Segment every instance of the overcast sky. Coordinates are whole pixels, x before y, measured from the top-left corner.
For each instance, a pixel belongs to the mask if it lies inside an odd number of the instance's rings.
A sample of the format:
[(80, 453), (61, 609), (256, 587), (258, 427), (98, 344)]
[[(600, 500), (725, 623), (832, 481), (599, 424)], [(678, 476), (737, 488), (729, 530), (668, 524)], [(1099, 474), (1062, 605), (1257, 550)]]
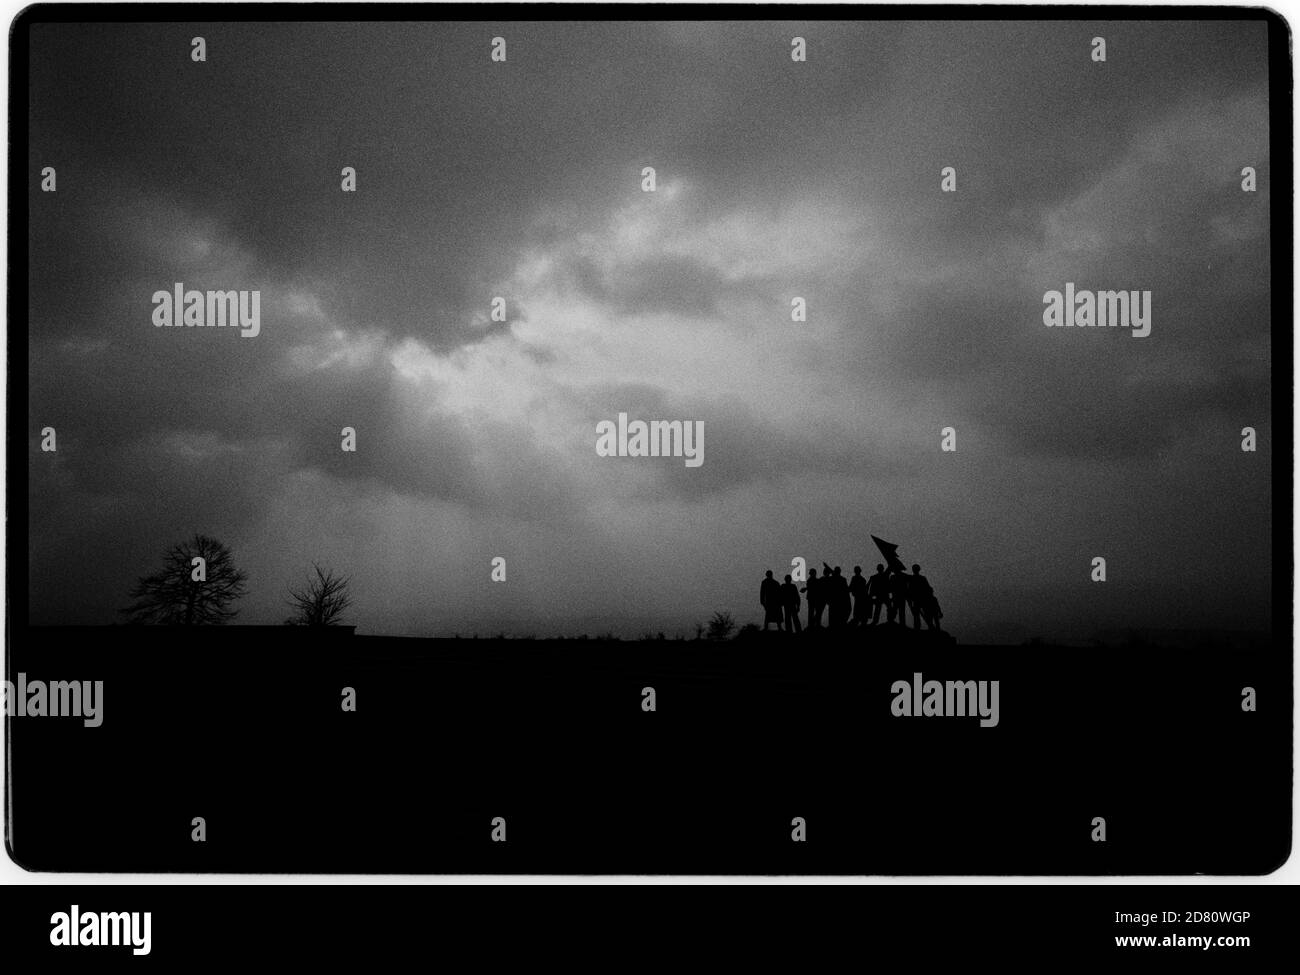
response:
[[(317, 561), (352, 575), (360, 631), (401, 634), (687, 631), (718, 609), (759, 622), (758, 585), (765, 569), (786, 573), (792, 559), (874, 567), (873, 532), (923, 566), (959, 639), (997, 642), (1125, 627), (1268, 628), (1271, 521), (1268, 87), (1265, 24), (1201, 23), (401, 25), (33, 27), (31, 110), (30, 607), (34, 622), (108, 622), (168, 545), (199, 530), (226, 540), (251, 578), (240, 622), (280, 622), (285, 588)], [(261, 333), (153, 327), (151, 296), (179, 282), (188, 288), (261, 290)], [(594, 425), (618, 415), (704, 421), (706, 462), (597, 457)], [(1152, 291), (1152, 333), (1043, 327), (1043, 294), (1065, 286)], [(39, 452), (40, 427), (58, 429), (57, 455)], [(40, 167), (57, 167), (57, 193), (39, 192)], [(1258, 429), (1259, 453), (1240, 451), (1242, 426)], [(1107, 558), (1108, 583), (1089, 581), (1092, 557)], [(357, 168), (358, 192), (340, 192), (341, 167)], [(807, 298), (808, 322), (790, 322), (791, 297)], [(493, 556), (507, 559), (507, 583), (488, 581)], [(507, 298), (508, 322), (488, 321), (495, 295)], [(791, 62), (793, 35), (807, 37), (808, 62)], [(958, 192), (940, 192), (942, 167), (956, 167)], [(1258, 169), (1258, 192), (1241, 192), (1242, 167)], [(207, 63), (189, 60), (194, 35), (206, 37)], [(340, 451), (342, 427), (357, 429), (357, 452)], [(507, 38), (507, 62), (488, 59), (496, 35)], [(641, 191), (642, 167), (656, 167), (658, 191)], [(957, 429), (957, 452), (939, 450), (945, 426)], [(1096, 35), (1108, 42), (1104, 65), (1089, 58)]]

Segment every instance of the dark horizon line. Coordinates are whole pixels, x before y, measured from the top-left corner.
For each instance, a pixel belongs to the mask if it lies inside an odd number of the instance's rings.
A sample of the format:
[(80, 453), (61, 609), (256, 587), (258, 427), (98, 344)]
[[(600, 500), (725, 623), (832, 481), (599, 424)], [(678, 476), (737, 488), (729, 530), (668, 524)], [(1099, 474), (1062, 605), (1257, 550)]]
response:
[[(796, 634), (780, 631), (764, 631), (758, 623), (739, 624), (728, 636), (721, 638), (664, 631), (646, 632), (639, 636), (620, 636), (614, 633), (566, 635), (512, 634), (500, 629), (494, 633), (477, 631), (440, 636), (358, 631), (358, 624), (297, 625), (281, 623), (151, 624), (116, 622), (100, 624), (27, 623), (25, 629), (59, 631), (203, 631), (208, 633), (221, 630), (264, 631), (277, 633), (310, 631), (336, 639), (349, 638), (452, 642), (581, 642), (598, 643), (693, 643), (724, 644), (762, 639), (769, 642), (856, 643), (870, 650), (872, 632), (879, 631), (878, 637), (906, 634), (923, 642), (930, 631), (892, 623), (836, 631), (825, 628), (809, 640), (802, 639), (807, 632)], [(956, 641), (960, 646), (1006, 647), (1121, 648), (1128, 646), (1160, 648), (1165, 640), (1194, 637), (1198, 643), (1239, 640), (1273, 640), (1271, 629), (1232, 629), (1133, 627), (1101, 631), (1073, 641), (1047, 635), (1031, 635), (1018, 642), (996, 641)], [(843, 639), (857, 635), (860, 640)]]

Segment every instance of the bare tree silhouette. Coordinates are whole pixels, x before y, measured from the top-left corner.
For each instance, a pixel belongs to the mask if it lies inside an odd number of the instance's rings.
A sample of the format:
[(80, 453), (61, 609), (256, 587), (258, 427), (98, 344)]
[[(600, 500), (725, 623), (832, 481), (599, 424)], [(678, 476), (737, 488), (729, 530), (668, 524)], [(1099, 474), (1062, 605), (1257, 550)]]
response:
[(217, 539), (197, 533), (192, 539), (178, 543), (165, 553), (163, 567), (156, 573), (139, 578), (131, 592), (133, 603), (121, 610), (131, 623), (173, 625), (212, 625), (225, 623), (238, 614), (229, 604), (245, 595), (247, 574), (235, 567), (230, 549)]
[(332, 569), (322, 570), (320, 565), (313, 563), (315, 577), (309, 580), (303, 588), (297, 590), (290, 588), (288, 603), (294, 611), (285, 622), (289, 625), (339, 625), (343, 615), (351, 605), (350, 578), (337, 576)]
[(729, 612), (716, 612), (708, 623), (707, 639), (713, 641), (727, 640), (734, 630), (736, 625), (734, 619)]

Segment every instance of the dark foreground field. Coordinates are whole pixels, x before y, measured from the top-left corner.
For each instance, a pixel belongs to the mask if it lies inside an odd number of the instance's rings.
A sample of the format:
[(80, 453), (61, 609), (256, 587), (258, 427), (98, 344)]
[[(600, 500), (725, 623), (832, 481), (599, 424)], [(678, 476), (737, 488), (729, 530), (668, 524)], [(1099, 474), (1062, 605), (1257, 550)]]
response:
[[(7, 721), (11, 851), (26, 867), (63, 870), (728, 873), (1259, 873), (1276, 867), (1287, 851), (1290, 814), (1290, 666), (1285, 651), (964, 647), (898, 638), (832, 643), (772, 637), (748, 643), (379, 639), (286, 628), (228, 627), (201, 630), (46, 628), (11, 634), (10, 680), (104, 680), (103, 725), (91, 729), (75, 718), (15, 718)], [(933, 680), (999, 680), (999, 723), (986, 729), (973, 717), (893, 717), (891, 685), (918, 672)], [(355, 688), (357, 711), (341, 710), (342, 688)], [(1258, 692), (1257, 712), (1240, 707), (1246, 685)], [(206, 820), (206, 842), (191, 841), (193, 817)], [(494, 816), (506, 820), (506, 842), (492, 842)], [(1106, 819), (1106, 842), (1092, 841), (1094, 816)], [(791, 841), (795, 816), (806, 821), (806, 842)], [(654, 687), (656, 711), (642, 710), (646, 687)]]

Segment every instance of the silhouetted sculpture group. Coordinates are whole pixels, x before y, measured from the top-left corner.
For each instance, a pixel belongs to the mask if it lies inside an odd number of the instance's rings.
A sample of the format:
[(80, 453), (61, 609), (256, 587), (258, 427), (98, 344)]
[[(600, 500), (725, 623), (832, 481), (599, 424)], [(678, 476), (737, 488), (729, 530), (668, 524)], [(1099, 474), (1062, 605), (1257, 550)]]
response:
[(889, 570), (881, 563), (869, 579), (863, 576), (861, 566), (854, 566), (852, 579), (845, 579), (839, 566), (832, 568), (824, 562), (821, 578), (810, 568), (805, 586), (799, 588), (788, 573), (779, 584), (769, 569), (760, 587), (760, 603), (764, 609), (764, 631), (774, 622), (780, 631), (798, 633), (804, 631), (799, 616), (801, 602), (800, 593), (806, 593), (808, 608), (807, 630), (862, 628), (879, 624), (883, 610), (887, 624), (897, 622), (906, 628), (908, 609), (912, 613), (914, 629), (919, 629), (923, 620), (929, 630), (942, 630), (939, 622), (943, 615), (933, 591), (919, 564), (914, 564), (910, 576), (895, 559), (890, 562), (899, 567)]

